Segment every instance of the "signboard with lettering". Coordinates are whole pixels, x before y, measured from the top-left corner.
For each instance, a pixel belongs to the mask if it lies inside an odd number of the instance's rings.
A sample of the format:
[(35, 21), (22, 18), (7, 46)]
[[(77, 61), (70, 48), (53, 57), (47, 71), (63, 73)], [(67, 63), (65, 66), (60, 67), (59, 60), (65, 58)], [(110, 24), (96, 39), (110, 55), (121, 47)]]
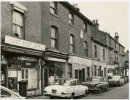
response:
[(45, 51), (45, 45), (32, 42), (24, 40), (17, 38), (9, 36), (5, 36), (5, 43), (17, 46), (19, 46), (32, 49), (43, 51)]

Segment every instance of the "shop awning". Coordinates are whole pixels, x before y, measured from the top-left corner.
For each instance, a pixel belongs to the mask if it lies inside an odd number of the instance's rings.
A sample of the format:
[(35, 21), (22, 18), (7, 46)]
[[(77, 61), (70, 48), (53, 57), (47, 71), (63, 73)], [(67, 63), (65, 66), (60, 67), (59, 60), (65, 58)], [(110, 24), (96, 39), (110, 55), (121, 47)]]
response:
[(2, 52), (8, 52), (13, 53), (24, 54), (36, 56), (41, 56), (42, 57), (43, 56), (43, 52), (41, 51), (33, 50), (19, 47), (11, 46), (13, 45), (2, 45)]

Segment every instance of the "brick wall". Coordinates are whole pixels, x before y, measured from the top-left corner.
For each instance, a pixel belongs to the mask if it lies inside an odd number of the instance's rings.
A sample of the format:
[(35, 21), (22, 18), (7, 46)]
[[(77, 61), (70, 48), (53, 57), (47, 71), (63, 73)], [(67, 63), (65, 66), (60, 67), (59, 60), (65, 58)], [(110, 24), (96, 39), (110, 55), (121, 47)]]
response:
[[(26, 15), (25, 20), (25, 40), (31, 41), (39, 43), (41, 42), (40, 37), (41, 39), (41, 8), (40, 3), (36, 2), (18, 2), (27, 8), (27, 12), (25, 12), (25, 17)], [(13, 9), (12, 11), (12, 5), (11, 7), (10, 2), (2, 2), (1, 5), (1, 25), (2, 37), (3, 39), (5, 35), (8, 35), (13, 36), (13, 32), (12, 23), (13, 22), (12, 13)]]
[(65, 7), (65, 6), (60, 3), (58, 3), (57, 7), (58, 11), (58, 15), (56, 16), (50, 13), (50, 9), (49, 4), (50, 6), (49, 2), (45, 2), (47, 3), (42, 3), (42, 43), (44, 43), (48, 49), (49, 48), (51, 47), (51, 40), (50, 42), (51, 38), (50, 36), (51, 32), (50, 29), (51, 25), (54, 25), (58, 27), (59, 35), (59, 49), (60, 51), (69, 53), (70, 49), (69, 51), (70, 41), (70, 34), (73, 34), (75, 38), (75, 53), (79, 56), (84, 56), (83, 47), (83, 41), (87, 41), (89, 45), (89, 57), (91, 57), (91, 39), (90, 41), (91, 37), (91, 28), (88, 24), (88, 31), (89, 31), (87, 35), (85, 34), (84, 33), (84, 38), (82, 39), (80, 39), (80, 33), (81, 29), (83, 32), (83, 25), (84, 21), (76, 15), (74, 15), (74, 26), (69, 24), (69, 9)]

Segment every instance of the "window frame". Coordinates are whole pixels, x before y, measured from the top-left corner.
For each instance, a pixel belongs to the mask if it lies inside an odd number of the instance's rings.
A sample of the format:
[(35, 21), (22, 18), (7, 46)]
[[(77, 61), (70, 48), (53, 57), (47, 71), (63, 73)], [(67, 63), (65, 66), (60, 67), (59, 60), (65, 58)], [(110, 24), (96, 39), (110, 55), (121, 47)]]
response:
[(97, 58), (97, 47), (98, 46), (94, 45), (94, 57)]
[(84, 41), (84, 52), (86, 57), (88, 57), (88, 42), (86, 41)]
[[(28, 80), (28, 68), (21, 68), (21, 80)], [(23, 72), (23, 73), (22, 74), (22, 72)]]
[[(53, 14), (57, 15), (58, 14), (57, 9), (57, 2), (54, 2), (55, 1), (51, 2), (50, 3), (50, 12)], [(53, 3), (54, 4), (54, 8), (51, 4)], [(53, 9), (53, 13), (52, 11)]]
[(87, 33), (88, 31), (88, 24), (84, 22), (84, 32)]
[[(74, 14), (70, 12), (69, 12), (69, 24), (74, 25)], [(70, 16), (72, 16), (70, 17)], [(72, 17), (72, 18), (71, 17)]]
[[(60, 49), (59, 48), (58, 39), (59, 41), (58, 32), (58, 28), (57, 27), (52, 25), (51, 28), (51, 47), (56, 49)], [(55, 31), (55, 37), (52, 37), (52, 29), (56, 30)], [(52, 40), (55, 41), (55, 45), (53, 47), (52, 44)]]
[(106, 54), (105, 53), (105, 49), (103, 49), (103, 58), (104, 62), (106, 59), (105, 58)]
[[(71, 53), (75, 53), (75, 38), (73, 34), (70, 34), (70, 51)], [(71, 42), (72, 39), (72, 44)], [(72, 51), (71, 49), (72, 46)]]
[[(14, 31), (13, 29), (13, 35), (18, 38), (26, 39), (25, 38), (25, 20), (24, 16), (25, 16), (24, 12), (21, 12), (15, 9), (13, 9), (12, 16), (12, 28), (16, 27), (14, 28), (19, 27), (20, 29), (21, 31), (22, 29), (22, 34), (19, 34), (22, 36), (20, 37), (18, 32), (17, 35), (18, 35), (17, 37), (15, 33), (17, 33), (15, 31), (17, 30)], [(14, 12), (19, 14), (23, 17), (22, 18), (23, 23), (22, 21), (23, 25), (24, 26), (19, 25), (15, 23), (14, 22), (13, 20), (15, 16), (14, 17)]]

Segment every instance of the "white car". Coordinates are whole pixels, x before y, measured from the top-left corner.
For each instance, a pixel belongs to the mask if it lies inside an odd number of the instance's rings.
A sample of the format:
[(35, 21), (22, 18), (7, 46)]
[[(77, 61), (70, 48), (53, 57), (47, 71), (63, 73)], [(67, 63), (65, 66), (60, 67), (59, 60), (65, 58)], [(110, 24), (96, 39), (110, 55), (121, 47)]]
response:
[(1, 90), (0, 98), (3, 99), (7, 99), (5, 100), (10, 99), (24, 99), (26, 98), (19, 95), (19, 94), (5, 87), (0, 85), (0, 92)]
[(82, 95), (86, 96), (88, 92), (88, 87), (86, 86), (81, 85), (80, 81), (77, 79), (68, 79), (64, 80), (66, 79), (60, 79), (62, 80), (57, 80), (59, 81), (58, 84), (52, 85), (45, 87), (44, 91), (44, 95), (49, 96), (51, 97), (49, 98), (60, 97), (69, 98), (73, 99), (74, 97)]

